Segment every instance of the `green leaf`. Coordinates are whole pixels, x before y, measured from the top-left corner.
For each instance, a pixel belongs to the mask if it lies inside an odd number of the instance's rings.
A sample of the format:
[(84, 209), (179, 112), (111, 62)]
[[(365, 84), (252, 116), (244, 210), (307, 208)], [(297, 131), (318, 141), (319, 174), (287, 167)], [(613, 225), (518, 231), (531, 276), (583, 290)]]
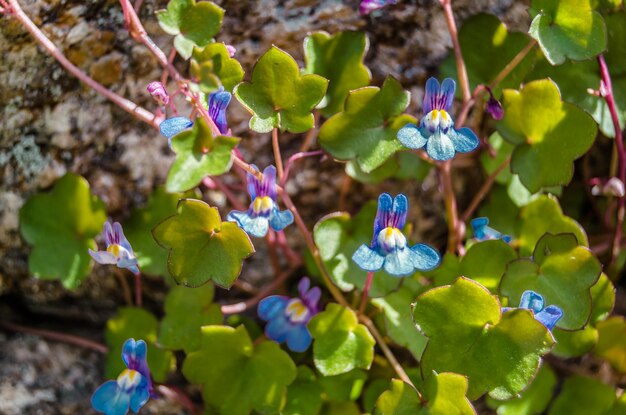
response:
[(406, 180), (411, 179), (420, 182), (424, 180), (433, 166), (423, 160), (414, 151), (398, 151), (379, 167), (369, 173), (365, 173), (354, 160), (347, 162), (345, 170), (348, 175), (359, 182), (369, 184), (376, 184), (388, 179)]
[(458, 276), (464, 276), (477, 282), (488, 288), (491, 292), (496, 293), (501, 279), (509, 262), (517, 259), (517, 255), (514, 249), (508, 244), (502, 240), (488, 240), (473, 244), (467, 251), (465, 256), (461, 259), (459, 272)]
[(318, 138), (321, 146), (335, 158), (341, 160), (355, 160), (363, 172), (369, 173), (383, 164), (395, 153), (403, 147), (396, 137), (398, 130), (407, 124), (416, 122), (414, 117), (402, 113), (408, 106), (410, 99), (410, 94), (392, 77), (387, 77), (382, 87), (365, 87), (350, 91), (346, 99), (344, 111), (336, 114), (326, 121), (321, 127)]
[(537, 415), (544, 412), (552, 398), (554, 389), (557, 383), (557, 379), (552, 369), (544, 363), (540, 368), (535, 378), (527, 389), (521, 392), (520, 396), (504, 402), (488, 399), (489, 406), (497, 407), (497, 415)]
[(357, 316), (353, 311), (338, 304), (330, 303), (323, 312), (319, 313), (307, 324), (314, 340), (313, 347), (313, 357), (316, 368), (325, 376), (330, 376), (345, 373), (356, 368), (369, 369), (374, 356), (373, 348), (375, 340), (364, 325), (358, 323)]
[(122, 359), (122, 346), (127, 339), (144, 340), (147, 345), (147, 360), (152, 376), (156, 382), (163, 382), (168, 374), (175, 366), (175, 360), (173, 354), (169, 351), (161, 349), (156, 345), (158, 322), (155, 316), (142, 308), (130, 307), (123, 307), (118, 309), (118, 314), (109, 320), (106, 325), (105, 336), (105, 341), (108, 347), (105, 365), (105, 377), (115, 379), (126, 367)]
[[(480, 160), (486, 173), (490, 176), (499, 167), (501, 166), (512, 153), (515, 147), (510, 143), (503, 139), (501, 135), (496, 131), (489, 137), (488, 142), (495, 153), (494, 158), (487, 150), (480, 155)], [(510, 171), (510, 169), (507, 165), (496, 177), (495, 181), (500, 184), (508, 184), (511, 180), (513, 175)]]
[(615, 305), (615, 287), (609, 279), (606, 274), (602, 273), (595, 285), (591, 288), (592, 302), (592, 312), (590, 318), (590, 323), (596, 325), (607, 318)]
[(594, 141), (597, 131), (597, 125), (589, 115), (574, 105), (562, 101), (558, 88), (550, 79), (528, 82), (519, 91), (506, 89), (503, 93), (503, 103), (505, 115), (502, 121), (498, 123), (498, 129), (503, 138), (516, 146), (512, 154), (511, 171), (519, 175), (522, 182), (530, 192), (534, 193), (544, 187), (568, 184), (573, 175), (573, 162), (590, 148)]
[(210, 93), (222, 86), (227, 90), (231, 92), (238, 83), (242, 81), (244, 73), (240, 63), (235, 59), (231, 57), (224, 43), (213, 43), (201, 48), (194, 48), (190, 65), (190, 71), (193, 77), (199, 80), (200, 90), (205, 93)]
[(206, 405), (219, 413), (235, 415), (245, 415), (255, 410), (262, 412), (278, 413), (285, 404), (287, 387), (296, 377), (296, 367), (287, 353), (283, 351), (277, 343), (270, 341), (264, 341), (254, 346), (244, 327), (240, 325), (237, 329), (225, 326), (203, 326), (202, 331), (202, 349), (188, 354), (184, 362), (182, 370), (183, 374), (191, 383), (203, 385), (203, 395)]
[(613, 414), (617, 415), (619, 412), (611, 412), (612, 409), (619, 404), (617, 401), (616, 392), (611, 386), (604, 384), (597, 380), (580, 376), (572, 376), (564, 381), (560, 393), (554, 401), (547, 415), (606, 415)]
[(176, 213), (176, 209), (179, 199), (186, 197), (184, 193), (167, 193), (163, 187), (158, 187), (151, 195), (145, 207), (133, 211), (130, 216), (124, 223), (123, 227), (125, 234), (132, 246), (137, 258), (139, 266), (143, 274), (162, 276), (168, 276), (167, 269), (167, 260), (163, 252), (162, 248), (158, 246), (151, 234), (151, 229), (164, 219), (169, 216)]
[(472, 280), (460, 277), (453, 285), (434, 288), (419, 296), (414, 303), (413, 317), (419, 329), (429, 340), (421, 361), (422, 373), (454, 372), (467, 376), (469, 381), (468, 398), (473, 401), (486, 392), (496, 399), (508, 399), (522, 390), (531, 382), (541, 362), (540, 357), (549, 351), (554, 342), (551, 333), (526, 310), (513, 310), (502, 314), (497, 297), (491, 295), (488, 290)]
[(377, 401), (374, 415), (392, 414), (397, 415), (409, 415), (413, 414), (426, 415), (446, 415), (451, 414), (466, 415), (477, 414), (465, 395), (468, 387), (467, 378), (455, 373), (444, 373), (438, 374), (433, 372), (425, 381), (423, 395), (424, 402), (421, 402), (417, 393), (411, 386), (397, 379), (392, 379), (390, 389), (384, 392)]
[(191, 55), (194, 46), (204, 47), (213, 41), (213, 37), (220, 32), (224, 10), (212, 2), (208, 1), (202, 1), (198, 3), (194, 0), (170, 0), (166, 10), (161, 10), (157, 11), (157, 18), (162, 29), (169, 34), (175, 36), (174, 42), (177, 50), (184, 59), (188, 59)]
[(582, 227), (573, 219), (563, 214), (563, 212), (556, 198), (550, 195), (544, 195), (539, 197), (521, 209), (515, 233), (520, 249), (520, 256), (529, 256), (532, 252), (539, 239), (546, 233), (572, 233), (576, 238), (579, 244), (588, 246), (588, 242), (587, 237)]
[(320, 111), (324, 117), (329, 117), (342, 110), (349, 91), (369, 85), (371, 74), (367, 67), (362, 63), (368, 47), (368, 42), (364, 32), (346, 31), (339, 32), (332, 36), (320, 30), (309, 35), (304, 39), (304, 51), (306, 66), (303, 72), (319, 75), (329, 80), (328, 89)]
[(166, 219), (154, 228), (152, 232), (155, 239), (159, 245), (168, 250), (168, 270), (171, 276), (180, 284), (193, 287), (199, 286), (211, 281), (223, 288), (229, 288), (237, 278), (241, 271), (242, 261), (254, 252), (254, 248), (247, 234), (234, 223), (221, 221), (218, 210), (199, 200), (189, 199), (183, 199), (179, 201), (176, 214)]
[(332, 376), (324, 376), (319, 379), (319, 382), (323, 389), (326, 400), (338, 402), (351, 401), (355, 401), (360, 397), (364, 385), (368, 377), (366, 371), (355, 369), (348, 372)]
[(404, 281), (400, 289), (382, 298), (374, 299), (373, 303), (377, 306), (383, 309), (385, 319), (384, 319), (388, 334), (394, 342), (401, 346), (406, 347), (413, 355), (419, 361), (426, 345), (427, 339), (419, 332), (415, 330), (415, 325), (413, 322), (411, 310), (411, 304), (419, 292), (422, 288), (417, 281), (407, 278)]
[(35, 277), (47, 280), (59, 279), (65, 288), (74, 289), (86, 278), (91, 269), (91, 258), (88, 253), (88, 249), (97, 249), (93, 238), (102, 231), (106, 216), (104, 205), (100, 199), (91, 194), (88, 182), (80, 176), (68, 172), (57, 182), (51, 192), (37, 194), (28, 199), (19, 212), (21, 234), (27, 243), (33, 246), (28, 259), (29, 270)]
[[(329, 272), (331, 277), (340, 289), (344, 291), (350, 291), (357, 287), (360, 291), (364, 288), (367, 272), (363, 270), (352, 260), (352, 256), (361, 244), (370, 244), (373, 231), (373, 224), (376, 213), (376, 202), (370, 202), (364, 206), (360, 212), (353, 218), (346, 212), (335, 212), (324, 217), (315, 225), (313, 233), (315, 243), (319, 247), (321, 258)], [(370, 297), (381, 297), (397, 289), (401, 282), (400, 278), (392, 276), (381, 270), (375, 274), (370, 291)]]
[[(478, 14), (465, 21), (459, 32), (459, 40), (463, 54), (471, 89), (480, 84), (490, 85), (497, 75), (506, 67), (531, 40), (526, 34), (518, 32), (509, 32), (504, 24), (495, 16), (488, 14)], [(500, 81), (494, 91), (498, 94), (502, 88), (518, 88), (525, 76), (529, 72), (533, 65), (535, 58), (531, 52), (523, 58), (510, 73)], [(447, 77), (457, 78), (456, 66), (454, 56), (449, 56), (443, 63), (441, 68), (442, 76)]]
[(501, 294), (509, 298), (509, 303), (513, 306), (517, 306), (524, 291), (529, 290), (535, 291), (544, 297), (546, 306), (553, 305), (560, 307), (564, 314), (557, 324), (558, 327), (568, 330), (575, 330), (583, 328), (588, 321), (592, 311), (590, 289), (599, 279), (601, 272), (601, 265), (589, 249), (579, 245), (575, 236), (571, 234), (546, 234), (537, 243), (532, 258), (516, 260), (510, 263), (501, 281), (500, 290)]
[(236, 86), (234, 93), (240, 103), (253, 115), (248, 126), (253, 130), (261, 133), (271, 131), (275, 128), (295, 133), (301, 133), (314, 128), (314, 117), (311, 111), (323, 98), (327, 90), (328, 80), (320, 76), (313, 74), (301, 75), (296, 61), (287, 53), (273, 45), (257, 62), (254, 68), (251, 82), (245, 82)]
[(230, 170), (232, 163), (232, 151), (237, 145), (240, 139), (233, 137), (220, 135), (214, 138), (211, 129), (203, 118), (198, 118), (191, 129), (183, 131), (172, 138), (171, 143), (172, 149), (176, 154), (176, 158), (168, 174), (166, 186), (168, 192), (180, 192), (189, 190), (199, 185), (206, 176), (213, 176), (220, 175)]
[(562, 64), (566, 58), (574, 60), (585, 60), (593, 57), (606, 50), (606, 27), (601, 15), (592, 9), (590, 0), (533, 0), (530, 11), (533, 18), (529, 31), (530, 36), (537, 40), (546, 58), (554, 65)]
[(165, 316), (162, 320), (159, 335), (159, 344), (170, 349), (183, 350), (187, 353), (200, 349), (202, 338), (201, 327), (207, 325), (217, 325), (222, 324), (223, 318), (219, 304), (213, 304), (214, 288), (212, 284), (207, 284), (197, 288), (190, 288), (183, 286), (176, 286), (171, 288), (165, 300)]
[(282, 412), (284, 415), (318, 415), (322, 406), (322, 388), (318, 382), (316, 377), (312, 370), (306, 366), (298, 366), (296, 380), (288, 387), (287, 394), (287, 402)]
[(604, 321), (599, 322), (597, 326), (599, 335), (598, 342), (594, 350), (595, 355), (608, 361), (614, 369), (621, 373), (626, 373), (626, 320), (621, 316), (613, 316)]

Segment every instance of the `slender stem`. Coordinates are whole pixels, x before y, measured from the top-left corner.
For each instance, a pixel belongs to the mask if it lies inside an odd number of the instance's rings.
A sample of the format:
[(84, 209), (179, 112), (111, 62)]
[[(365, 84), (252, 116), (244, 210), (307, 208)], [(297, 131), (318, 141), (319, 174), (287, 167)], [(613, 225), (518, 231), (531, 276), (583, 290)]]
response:
[(230, 304), (222, 305), (221, 308), (222, 313), (226, 315), (240, 313), (246, 311), (246, 310), (255, 306), (264, 298), (273, 292), (283, 283), (288, 279), (301, 264), (299, 263), (293, 265), (287, 270), (279, 274), (272, 282), (265, 286), (251, 298), (241, 302)]
[(127, 281), (125, 273), (121, 269), (117, 267), (110, 267), (113, 269), (113, 273), (118, 280), (122, 288), (124, 298), (127, 305), (131, 306), (133, 302), (131, 293), (129, 285)]
[(142, 279), (141, 272), (136, 272), (138, 273), (134, 273), (135, 291), (135, 305), (138, 307), (142, 307)]
[(321, 115), (318, 110), (314, 110), (313, 115), (314, 113), (314, 127), (308, 131), (304, 139), (304, 141), (300, 149), (300, 152), (307, 152), (313, 145), (317, 136), (318, 129), (318, 125)]
[(272, 131), (272, 144), (274, 155), (276, 166), (279, 182), (283, 183), (282, 182), (284, 170), (283, 172), (283, 166), (281, 153), (279, 143), (278, 133), (278, 129), (274, 128)]
[(484, 198), (487, 194), (493, 185), (498, 174), (503, 170), (509, 165), (511, 160), (511, 156), (509, 155), (490, 175), (485, 181), (478, 192), (475, 195), (470, 204), (461, 217), (461, 222), (466, 222), (474, 212), (480, 203)]
[[(626, 182), (626, 150), (624, 147), (623, 138), (613, 93), (611, 77), (603, 55), (601, 53), (598, 57), (598, 62), (600, 67), (601, 81), (601, 96), (605, 99), (611, 115), (615, 133), (615, 142), (617, 150), (618, 160), (618, 178), (622, 183)], [(613, 263), (619, 253), (626, 206), (625, 198), (623, 195), (618, 198), (618, 204), (616, 224), (611, 253), (612, 253), (611, 263)]]
[(367, 273), (367, 277), (365, 285), (362, 294), (361, 301), (359, 307), (359, 314), (363, 314), (365, 311), (369, 296), (369, 292), (374, 275), (374, 272), (371, 271)]
[(287, 181), (289, 177), (290, 170), (294, 162), (301, 159), (308, 157), (319, 156), (324, 156), (325, 154), (321, 149), (316, 151), (306, 152), (299, 152), (291, 156), (288, 160), (285, 167), (284, 172), (283, 178), (280, 182), (281, 186), (284, 186)]
[(451, 38), (455, 55), (456, 67), (464, 102), (468, 102), (471, 98), (471, 94), (467, 72), (461, 49), (460, 43), (458, 37), (458, 32), (454, 18), (451, 0), (439, 0), (443, 8), (446, 21)]
[(9, 15), (17, 19), (45, 50), (53, 57), (71, 74), (101, 95), (109, 100), (134, 117), (158, 129), (161, 120), (156, 115), (108, 89), (93, 79), (67, 59), (62, 52), (52, 42), (34, 23), (23, 11), (17, 0), (7, 0), (11, 8)]
[(442, 188), (443, 186), (444, 197), (448, 227), (448, 244), (447, 248), (448, 252), (454, 253), (456, 251), (458, 242), (458, 217), (457, 204), (451, 177), (451, 161), (449, 160), (442, 163), (440, 169)]
[(155, 387), (159, 393), (168, 400), (176, 402), (186, 409), (190, 411), (191, 414), (198, 414), (202, 413), (201, 409), (197, 407), (189, 397), (181, 390), (175, 387), (162, 384), (160, 384)]
[(535, 39), (531, 39), (527, 45), (499, 72), (490, 84), (489, 86), (492, 90), (513, 71), (526, 56), (533, 49), (537, 43)]
[(12, 323), (5, 321), (0, 321), (0, 328), (11, 331), (32, 334), (40, 337), (58, 341), (69, 344), (71, 344), (90, 349), (102, 353), (107, 353), (108, 349), (105, 345), (98, 343), (82, 337), (69, 334), (61, 333), (48, 330), (34, 328)]

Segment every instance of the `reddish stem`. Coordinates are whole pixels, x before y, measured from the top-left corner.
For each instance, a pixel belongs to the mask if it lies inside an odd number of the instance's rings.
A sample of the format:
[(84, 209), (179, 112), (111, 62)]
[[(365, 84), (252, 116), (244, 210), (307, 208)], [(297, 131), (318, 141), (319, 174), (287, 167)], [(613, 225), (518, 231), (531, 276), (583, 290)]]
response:
[(463, 214), (461, 218), (461, 222), (466, 222), (474, 212), (487, 194), (491, 188), (495, 180), (499, 173), (503, 170), (509, 165), (511, 160), (510, 154), (490, 175), (485, 181), (478, 192), (475, 195), (470, 204)]
[(286, 164), (284, 171), (283, 179), (280, 182), (280, 186), (284, 186), (287, 181), (289, 176), (290, 170), (294, 162), (307, 157), (320, 156), (324, 156), (325, 154), (321, 149), (316, 151), (308, 152), (300, 152), (293, 155), (289, 158)]
[(202, 410), (196, 406), (193, 402), (184, 392), (179, 389), (175, 387), (162, 384), (156, 386), (159, 393), (168, 400), (176, 402), (188, 410), (193, 414), (198, 414), (202, 413)]
[(102, 353), (107, 353), (108, 349), (106, 345), (101, 344), (79, 336), (40, 329), (24, 326), (4, 321), (0, 321), (0, 328), (11, 331), (32, 334), (40, 337), (86, 348)]
[(463, 96), (463, 101), (468, 102), (471, 98), (471, 94), (467, 72), (461, 49), (460, 43), (458, 37), (458, 32), (454, 18), (451, 0), (439, 0), (443, 8), (446, 21), (451, 38), (454, 51), (458, 77), (460, 86)]
[(278, 178), (280, 183), (282, 183), (284, 174), (283, 167), (282, 158), (279, 144), (278, 129), (274, 128), (272, 131), (272, 144), (274, 155), (277, 172)]
[(374, 271), (371, 271), (367, 273), (367, 277), (365, 285), (363, 290), (360, 304), (359, 309), (359, 313), (362, 314), (365, 312), (366, 307), (369, 295), (369, 292), (374, 275)]

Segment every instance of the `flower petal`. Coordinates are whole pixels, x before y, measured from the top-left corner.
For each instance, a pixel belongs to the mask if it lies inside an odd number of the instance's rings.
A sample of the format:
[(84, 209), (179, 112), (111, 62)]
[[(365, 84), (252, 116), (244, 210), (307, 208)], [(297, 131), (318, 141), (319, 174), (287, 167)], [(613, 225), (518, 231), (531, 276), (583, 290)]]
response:
[(269, 223), (268, 218), (263, 217), (259, 216), (257, 217), (253, 217), (246, 211), (243, 212), (234, 210), (230, 212), (227, 216), (227, 220), (235, 222), (245, 231), (250, 235), (257, 237), (263, 237), (267, 234), (269, 227)]
[(104, 224), (104, 228), (103, 232), (105, 241), (107, 247), (113, 244), (117, 244), (118, 242), (115, 236), (115, 234), (110, 222), (106, 221)]
[(470, 224), (472, 228), (475, 239), (481, 240), (485, 239), (486, 235), (485, 234), (485, 229), (489, 223), (489, 219), (486, 217), (478, 217), (480, 218), (475, 218), (471, 220)]
[(159, 128), (161, 135), (169, 139), (170, 139), (179, 133), (193, 126), (193, 122), (187, 118), (181, 116), (177, 116), (164, 120), (159, 126)]
[(386, 258), (382, 256), (368, 246), (364, 244), (357, 249), (357, 251), (353, 254), (352, 259), (358, 266), (364, 270), (369, 271), (377, 271), (381, 269)]
[(268, 323), (265, 328), (265, 333), (267, 337), (279, 343), (284, 343), (290, 330), (292, 330), (293, 327), (289, 322), (284, 314), (279, 314), (272, 318)]
[[(257, 190), (260, 186), (260, 182), (256, 176), (248, 172), (246, 176), (247, 176), (247, 189), (252, 201), (258, 196), (257, 191)], [(259, 170), (257, 166), (253, 164), (250, 165), (252, 169), (258, 172)]]
[(526, 290), (522, 295), (520, 301), (519, 308), (527, 309), (532, 310), (536, 314), (544, 309), (544, 298), (539, 294), (531, 290)]
[(107, 415), (126, 415), (129, 408), (130, 398), (127, 393), (126, 393), (119, 388), (116, 381), (110, 380), (101, 385), (94, 393), (91, 398), (91, 405), (96, 411), (104, 413)]
[[(448, 136), (439, 130), (437, 130), (429, 139), (427, 145), (427, 152), (430, 157), (435, 160), (441, 161), (448, 160), (454, 157), (455, 153), (454, 145)], [(447, 130), (452, 132), (452, 129)]]
[(260, 301), (257, 308), (257, 312), (260, 318), (266, 321), (273, 319), (278, 315), (284, 315), (285, 309), (290, 299), (288, 297), (275, 295), (264, 298)]
[(556, 324), (560, 319), (563, 315), (562, 311), (558, 306), (550, 305), (540, 312), (535, 314), (535, 319), (543, 324), (550, 330), (552, 330)]
[(230, 92), (226, 91), (221, 86), (218, 90), (211, 93), (208, 99), (209, 115), (218, 128), (221, 134), (228, 134), (228, 128), (226, 116), (226, 111), (232, 96)]
[(391, 222), (387, 225), (401, 230), (405, 225), (407, 215), (408, 207), (408, 202), (407, 198), (404, 194), (400, 193), (394, 199), (392, 209), (392, 213)]
[(436, 109), (442, 109), (448, 112), (452, 106), (454, 98), (455, 90), (455, 82), (452, 78), (447, 78), (442, 81), (438, 103), (440, 107)]
[(419, 149), (423, 147), (428, 142), (428, 137), (424, 135), (420, 129), (414, 124), (408, 124), (399, 130), (397, 134), (397, 138), (403, 146), (412, 149)]
[(378, 205), (377, 212), (374, 223), (374, 232), (372, 242), (377, 244), (377, 240), (379, 232), (385, 228), (386, 228), (393, 208), (393, 199), (390, 194), (386, 193), (382, 193), (378, 199)]
[(476, 149), (479, 145), (479, 141), (477, 137), (471, 129), (465, 127), (458, 130), (451, 128), (448, 131), (448, 136), (452, 142), (454, 147), (457, 152), (465, 153), (470, 152)]
[(130, 271), (134, 274), (139, 274), (139, 271), (137, 259), (135, 257), (129, 258), (131, 257), (124, 257), (120, 259), (119, 259), (116, 265), (120, 268), (124, 268), (129, 270)]
[(321, 289), (318, 287), (314, 287), (308, 291), (302, 298), (303, 301), (307, 306), (313, 314), (317, 313), (318, 311), (317, 305), (321, 297)]
[(268, 196), (274, 200), (276, 199), (276, 170), (275, 166), (271, 165), (265, 168), (263, 172), (263, 180), (262, 182), (263, 192), (260, 196)]
[(426, 271), (431, 270), (435, 268), (440, 264), (441, 260), (441, 256), (439, 252), (435, 249), (429, 245), (419, 243), (410, 248), (410, 249), (414, 255), (411, 256), (415, 268), (421, 271)]
[(88, 252), (90, 255), (97, 263), (102, 264), (117, 264), (117, 260), (115, 256), (112, 254), (106, 251), (94, 251), (88, 248)]
[(300, 297), (304, 297), (309, 289), (310, 287), (310, 280), (308, 277), (304, 277), (299, 281), (298, 286), (298, 290)]
[(272, 210), (269, 219), (269, 223), (272, 229), (276, 231), (281, 231), (289, 225), (294, 222), (294, 217), (291, 211), (287, 210), (281, 211), (275, 206)]
[(440, 86), (439, 82), (436, 78), (432, 77), (427, 80), (425, 87), (425, 91), (423, 101), (423, 113), (427, 114), (433, 110), (433, 109), (437, 109), (437, 103), (438, 97), (440, 90)]
[(399, 248), (386, 255), (384, 262), (384, 270), (388, 273), (395, 276), (404, 276), (412, 274), (415, 270), (412, 258), (412, 251), (406, 248), (400, 249)]
[(133, 252), (132, 247), (127, 239), (124, 234), (120, 223), (118, 222), (114, 222), (113, 225), (113, 230), (115, 237), (116, 238), (118, 242), (116, 242), (128, 251), (128, 252), (132, 254)]
[(145, 376), (142, 376), (141, 382), (133, 391), (130, 395), (130, 400), (129, 404), (130, 408), (133, 412), (138, 413), (141, 407), (146, 404), (150, 397), (150, 393), (147, 380)]
[(292, 329), (288, 331), (286, 340), (287, 346), (291, 351), (300, 353), (306, 351), (311, 344), (312, 338), (310, 333), (305, 324), (301, 324), (293, 327)]

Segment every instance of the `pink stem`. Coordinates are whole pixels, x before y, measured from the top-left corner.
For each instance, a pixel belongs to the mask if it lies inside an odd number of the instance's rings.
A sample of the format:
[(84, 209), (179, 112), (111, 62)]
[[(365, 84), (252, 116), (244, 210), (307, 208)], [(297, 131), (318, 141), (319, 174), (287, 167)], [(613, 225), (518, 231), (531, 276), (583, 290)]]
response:
[(324, 156), (325, 154), (321, 149), (316, 151), (306, 152), (300, 152), (293, 155), (289, 158), (286, 164), (284, 171), (283, 179), (280, 182), (280, 186), (284, 186), (288, 179), (290, 171), (292, 164), (296, 161), (307, 157), (318, 156)]
[(280, 149), (278, 133), (278, 129), (274, 128), (272, 131), (272, 144), (274, 155), (277, 172), (278, 178), (281, 183), (283, 182), (283, 178), (284, 174), (283, 168), (282, 157)]
[(102, 353), (107, 353), (108, 347), (104, 345), (79, 336), (40, 329), (24, 326), (4, 321), (0, 321), (0, 327), (10, 331), (32, 334), (40, 337), (58, 341), (69, 344), (71, 344), (90, 349)]
[(359, 314), (363, 314), (366, 308), (366, 305), (368, 300), (369, 292), (374, 275), (374, 272), (371, 271), (367, 273), (367, 277), (365, 285), (362, 294), (362, 296), (359, 308)]

